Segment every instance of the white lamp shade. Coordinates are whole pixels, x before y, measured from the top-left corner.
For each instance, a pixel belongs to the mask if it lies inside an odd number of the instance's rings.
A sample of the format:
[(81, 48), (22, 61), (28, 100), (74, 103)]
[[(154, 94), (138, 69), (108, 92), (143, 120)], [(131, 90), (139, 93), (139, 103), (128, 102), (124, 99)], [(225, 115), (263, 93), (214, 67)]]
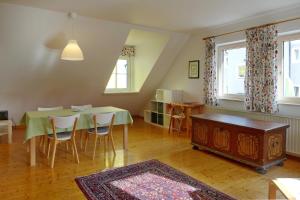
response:
[(61, 59), (63, 60), (78, 61), (84, 60), (83, 54), (76, 40), (69, 40), (67, 45), (66, 46), (63, 50), (61, 55)]

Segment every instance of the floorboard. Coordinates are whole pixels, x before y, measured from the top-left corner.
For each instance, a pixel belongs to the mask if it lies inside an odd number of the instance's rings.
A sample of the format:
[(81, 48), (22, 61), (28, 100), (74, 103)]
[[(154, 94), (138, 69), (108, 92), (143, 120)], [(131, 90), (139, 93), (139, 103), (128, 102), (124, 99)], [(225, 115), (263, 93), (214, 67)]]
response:
[(95, 160), (92, 160), (92, 140), (90, 141), (87, 152), (79, 151), (80, 164), (76, 164), (71, 153), (67, 152), (64, 145), (60, 145), (57, 152), (54, 169), (49, 168), (49, 162), (41, 152), (37, 152), (37, 167), (29, 167), (29, 157), (26, 151), (26, 147), (23, 143), (24, 130), (20, 129), (14, 130), (13, 141), (12, 145), (6, 144), (7, 140), (6, 136), (0, 137), (0, 199), (72, 199), (72, 200), (85, 198), (75, 183), (74, 177), (86, 175), (100, 171), (106, 168), (117, 167), (151, 159), (157, 159), (213, 187), (239, 199), (266, 199), (268, 190), (268, 180), (272, 178), (281, 177), (300, 177), (300, 162), (292, 159), (288, 159), (283, 167), (274, 167), (265, 175), (258, 174), (250, 168), (230, 160), (209, 153), (196, 150), (192, 150), (189, 139), (185, 136), (174, 134), (168, 134), (167, 130), (144, 123), (142, 119), (136, 118), (133, 125), (129, 127), (129, 151), (125, 153), (122, 149), (122, 127), (114, 127), (114, 135), (117, 151), (115, 158), (112, 153), (104, 153), (104, 147), (98, 148)]

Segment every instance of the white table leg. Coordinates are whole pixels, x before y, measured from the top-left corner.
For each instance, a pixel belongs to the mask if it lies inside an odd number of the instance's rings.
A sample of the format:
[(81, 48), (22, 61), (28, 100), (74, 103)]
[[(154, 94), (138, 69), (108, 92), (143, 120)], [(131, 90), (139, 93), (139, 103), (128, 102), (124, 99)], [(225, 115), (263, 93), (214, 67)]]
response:
[(8, 127), (8, 143), (11, 144), (12, 142), (12, 123), (10, 123)]
[(123, 128), (123, 149), (126, 150), (128, 149), (128, 126), (126, 123)]
[(35, 137), (32, 137), (30, 140), (30, 166), (35, 166), (36, 164), (36, 141)]

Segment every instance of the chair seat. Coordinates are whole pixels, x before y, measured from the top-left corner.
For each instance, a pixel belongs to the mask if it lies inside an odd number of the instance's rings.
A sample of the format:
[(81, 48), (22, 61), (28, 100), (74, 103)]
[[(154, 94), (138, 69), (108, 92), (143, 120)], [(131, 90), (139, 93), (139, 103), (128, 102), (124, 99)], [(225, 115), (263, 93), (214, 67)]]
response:
[[(108, 134), (109, 128), (107, 127), (97, 127), (97, 135), (104, 135)], [(95, 133), (95, 128), (90, 128), (89, 130), (88, 128), (88, 133)]]
[(184, 119), (185, 117), (186, 116), (178, 115), (172, 115), (172, 118), (180, 119)]
[[(71, 139), (72, 132), (70, 131), (64, 131), (66, 132), (62, 132), (56, 133), (58, 141), (59, 140), (67, 140)], [(53, 138), (54, 138), (54, 134), (49, 134), (48, 137)]]

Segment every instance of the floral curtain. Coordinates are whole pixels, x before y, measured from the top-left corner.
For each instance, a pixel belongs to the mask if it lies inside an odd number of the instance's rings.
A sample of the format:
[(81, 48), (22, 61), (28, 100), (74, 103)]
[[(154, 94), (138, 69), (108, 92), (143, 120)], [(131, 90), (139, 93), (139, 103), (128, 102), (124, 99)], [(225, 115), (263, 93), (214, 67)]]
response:
[(124, 46), (121, 53), (121, 56), (130, 56), (128, 57), (132, 56), (135, 56), (135, 47), (133, 46)]
[(247, 110), (260, 112), (273, 113), (278, 111), (277, 98), (277, 78), (278, 74), (277, 59), (278, 50), (277, 37), (277, 29), (275, 25), (269, 25), (271, 26), (259, 27), (250, 29), (246, 31), (247, 55), (247, 62), (245, 80), (245, 105)]
[(214, 38), (209, 38), (205, 40), (205, 53), (206, 51), (205, 60), (204, 79), (204, 98), (205, 102), (207, 105), (216, 106), (217, 104), (217, 76), (216, 57), (216, 52)]

